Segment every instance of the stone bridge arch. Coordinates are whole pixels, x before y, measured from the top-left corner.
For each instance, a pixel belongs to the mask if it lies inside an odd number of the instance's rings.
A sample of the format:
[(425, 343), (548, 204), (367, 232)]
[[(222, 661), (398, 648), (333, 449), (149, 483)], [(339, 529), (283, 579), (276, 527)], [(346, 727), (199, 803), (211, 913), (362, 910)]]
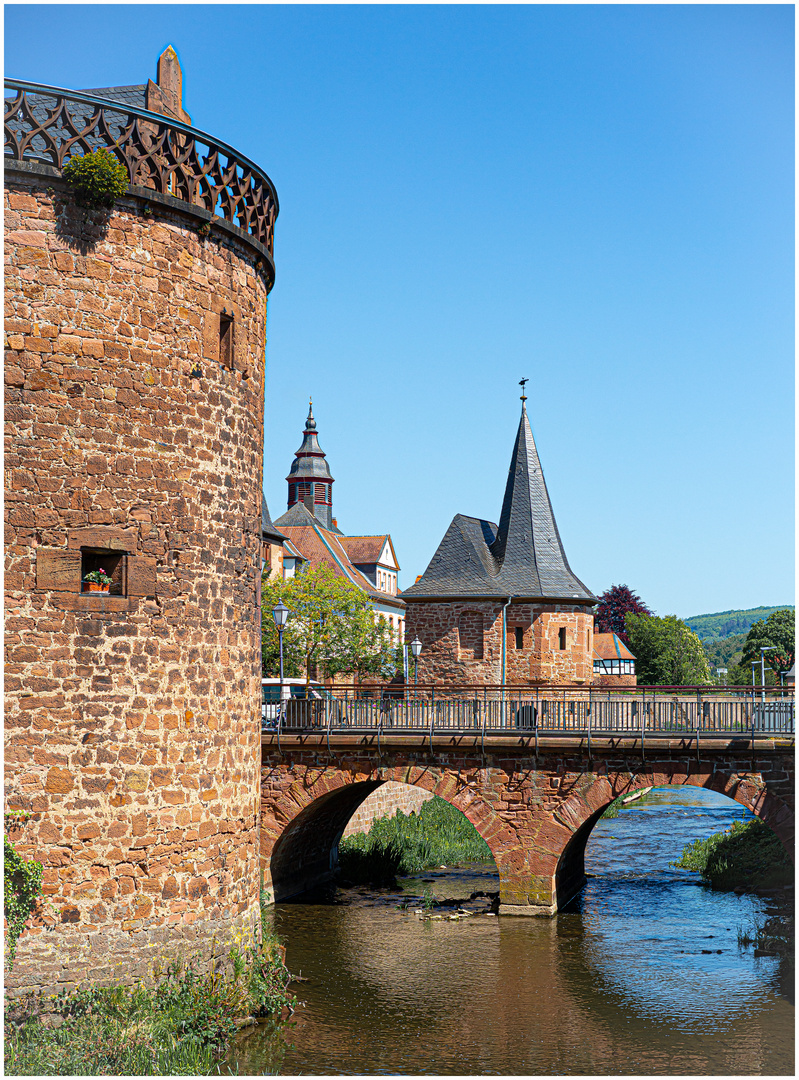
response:
[(382, 747), (359, 736), (357, 746), (341, 740), (339, 749), (323, 735), (298, 735), (280, 750), (274, 743), (263, 745), (261, 801), (261, 865), (270, 899), (285, 899), (334, 876), (338, 841), (348, 821), (362, 801), (383, 782), (392, 780), (420, 787), (447, 800), (468, 818), (490, 847), (500, 875), (500, 914), (553, 915), (578, 893), (585, 883), (584, 856), (587, 839), (603, 811), (614, 798), (647, 786), (700, 786), (723, 793), (750, 809), (775, 831), (792, 857), (793, 849), (794, 760), (792, 743), (770, 740), (754, 750), (733, 740), (698, 749), (695, 742), (665, 739), (643, 751), (640, 742), (607, 739), (604, 746), (559, 738), (537, 748), (521, 737), (493, 741), (490, 752), (484, 752), (480, 736), (436, 736), (419, 741), (400, 736)]
[(499, 873), (501, 893), (512, 896), (516, 877), (530, 870), (519, 836), (467, 782), (460, 783), (448, 769), (434, 766), (423, 768), (408, 766), (380, 767), (369, 774), (343, 765), (294, 766), (263, 770), (261, 817), (261, 866), (265, 889), (273, 901), (286, 899), (332, 879), (336, 871), (338, 843), (349, 820), (367, 796), (388, 780), (419, 787), (444, 799), (465, 815), (489, 846)]
[(566, 798), (553, 816), (572, 831), (555, 864), (552, 885), (557, 907), (561, 909), (580, 889), (585, 881), (584, 859), (588, 841), (595, 826), (611, 802), (621, 794), (631, 794), (643, 788), (698, 787), (722, 794), (744, 806), (774, 831), (793, 861), (794, 857), (794, 812), (781, 798), (768, 790), (758, 775), (715, 769), (711, 766), (707, 771), (692, 773), (657, 772), (598, 776), (587, 789), (573, 792)]

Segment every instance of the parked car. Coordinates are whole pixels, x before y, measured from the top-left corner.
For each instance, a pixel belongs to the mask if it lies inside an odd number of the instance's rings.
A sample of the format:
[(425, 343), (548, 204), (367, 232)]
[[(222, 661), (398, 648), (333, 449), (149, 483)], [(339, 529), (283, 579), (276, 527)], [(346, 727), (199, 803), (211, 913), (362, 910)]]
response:
[[(326, 700), (333, 702), (332, 694), (320, 683), (312, 680), (309, 685), (304, 678), (285, 678), (282, 684), (282, 699), (285, 704), (285, 726), (305, 726), (318, 721), (319, 713), (325, 711), (322, 703)], [(262, 728), (275, 728), (277, 721), (281, 696), (281, 684), (278, 678), (262, 678)], [(304, 707), (301, 703), (309, 702), (309, 707)], [(315, 706), (316, 701), (321, 704)]]

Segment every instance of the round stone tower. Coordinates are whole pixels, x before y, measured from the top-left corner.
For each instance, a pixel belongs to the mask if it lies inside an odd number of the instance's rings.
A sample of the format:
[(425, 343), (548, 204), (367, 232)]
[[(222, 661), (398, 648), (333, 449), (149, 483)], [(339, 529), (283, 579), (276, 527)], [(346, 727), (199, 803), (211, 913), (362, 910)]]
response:
[[(158, 83), (75, 93), (7, 80), (5, 110), (6, 343), (5, 574), (6, 636), (6, 811), (6, 829), (20, 852), (43, 862), (44, 902), (21, 938), (9, 987), (14, 992), (68, 985), (83, 977), (132, 980), (157, 958), (189, 954), (204, 960), (224, 951), (231, 932), (257, 924), (260, 733), (260, 548), (266, 302), (274, 277), (272, 256), (277, 197), (268, 176), (232, 148), (184, 123), (176, 56), (170, 49), (160, 60)], [(68, 157), (107, 146), (128, 169), (129, 186), (110, 211), (82, 208), (61, 173)]]

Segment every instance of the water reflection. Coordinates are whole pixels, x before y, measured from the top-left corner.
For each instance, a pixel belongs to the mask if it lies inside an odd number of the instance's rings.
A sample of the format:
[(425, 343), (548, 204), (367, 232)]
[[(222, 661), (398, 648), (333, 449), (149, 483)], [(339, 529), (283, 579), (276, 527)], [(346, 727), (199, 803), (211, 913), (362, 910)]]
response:
[[(722, 797), (684, 790), (655, 795), (648, 804), (598, 824), (585, 855), (590, 884), (570, 909), (554, 920), (499, 918), (486, 914), (458, 922), (423, 922), (397, 906), (349, 904), (286, 904), (275, 908), (274, 927), (288, 942), (288, 968), (308, 978), (296, 990), (307, 1005), (298, 1012), (279, 1071), (286, 1074), (432, 1073), (437, 1074), (666, 1074), (793, 1073), (793, 1007), (778, 993), (777, 962), (738, 948), (738, 930), (765, 910), (764, 899), (715, 893), (698, 886), (696, 876), (667, 866), (690, 840), (726, 826), (746, 812)], [(234, 1062), (240, 1072), (259, 1073), (267, 1067), (258, 1035), (243, 1044)], [(466, 877), (436, 871), (429, 886), (437, 895), (464, 895)], [(418, 881), (406, 887), (421, 893)]]

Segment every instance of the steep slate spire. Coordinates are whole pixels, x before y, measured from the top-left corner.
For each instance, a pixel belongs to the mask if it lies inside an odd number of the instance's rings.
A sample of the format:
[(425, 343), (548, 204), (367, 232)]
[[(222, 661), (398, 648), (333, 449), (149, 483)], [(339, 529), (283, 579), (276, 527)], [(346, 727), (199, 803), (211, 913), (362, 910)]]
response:
[(307, 509), (324, 528), (332, 529), (332, 485), (334, 481), (331, 475), (324, 453), (319, 445), (311, 400), (303, 436), (303, 441), (296, 453), (287, 478), (288, 486), (288, 510), (298, 503), (303, 503)]
[(529, 421), (523, 394), (521, 417), (509, 471), (496, 538), (490, 547), (499, 568), (497, 584), (506, 583), (513, 592), (539, 596), (593, 598), (589, 590), (571, 571), (563, 548)]
[(522, 413), (507, 480), (499, 525), (486, 520), (456, 514), (421, 580), (403, 591), (404, 598), (436, 598), (477, 596), (567, 601), (590, 604), (596, 603), (596, 598), (570, 569), (558, 531), (525, 406), (524, 379), (522, 385)]

